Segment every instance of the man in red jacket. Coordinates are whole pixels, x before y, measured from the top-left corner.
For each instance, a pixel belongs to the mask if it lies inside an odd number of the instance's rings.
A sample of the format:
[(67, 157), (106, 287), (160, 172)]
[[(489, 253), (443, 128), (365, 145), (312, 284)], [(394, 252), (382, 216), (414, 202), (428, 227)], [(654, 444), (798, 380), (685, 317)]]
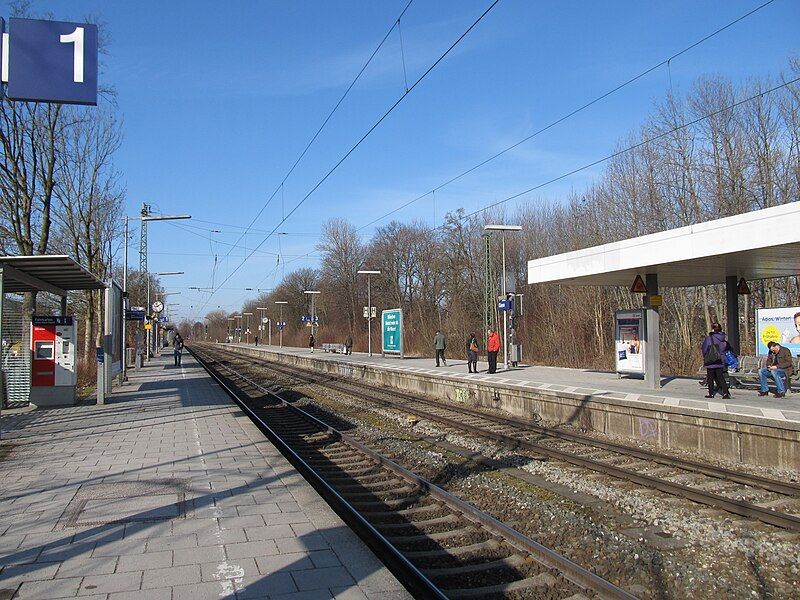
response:
[(497, 367), (497, 358), (500, 347), (500, 339), (498, 333), (490, 328), (488, 331), (488, 338), (487, 349), (489, 368), (488, 373), (492, 374), (496, 373)]

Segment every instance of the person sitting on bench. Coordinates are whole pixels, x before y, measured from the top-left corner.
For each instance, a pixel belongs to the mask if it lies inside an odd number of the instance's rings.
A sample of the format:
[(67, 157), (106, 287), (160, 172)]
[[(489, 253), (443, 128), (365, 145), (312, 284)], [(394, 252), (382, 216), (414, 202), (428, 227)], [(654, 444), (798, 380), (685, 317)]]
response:
[(761, 369), (759, 373), (760, 379), (760, 387), (759, 396), (767, 396), (769, 392), (768, 385), (768, 378), (770, 375), (774, 379), (776, 388), (775, 398), (781, 398), (785, 397), (786, 387), (784, 381), (788, 381), (793, 374), (793, 365), (791, 353), (788, 349), (783, 347), (777, 342), (772, 341), (767, 344), (769, 351), (766, 363), (766, 367)]

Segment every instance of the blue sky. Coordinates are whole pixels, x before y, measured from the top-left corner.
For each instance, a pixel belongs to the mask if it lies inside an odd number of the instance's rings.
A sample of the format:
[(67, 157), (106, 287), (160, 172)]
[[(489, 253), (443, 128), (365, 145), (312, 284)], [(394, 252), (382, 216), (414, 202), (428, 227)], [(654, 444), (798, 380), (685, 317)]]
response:
[[(115, 88), (126, 139), (116, 159), (128, 192), (128, 214), (135, 215), (144, 201), (163, 214), (190, 213), (194, 218), (180, 226), (156, 222), (149, 229), (151, 271), (186, 271), (186, 275), (163, 280), (169, 290), (181, 292), (178, 316), (196, 316), (205, 296), (185, 288), (209, 286), (215, 253), (220, 257), (215, 276), (216, 284), (242, 260), (246, 250), (228, 247), (261, 208), (408, 0), (268, 2), (144, 1), (72, 0), (68, 3), (37, 0), (31, 10), (61, 19), (99, 22), (110, 40), (99, 83)], [(277, 281), (276, 253), (286, 254), (286, 269), (316, 265), (314, 256), (292, 262), (293, 257), (313, 251), (321, 224), (331, 217), (346, 217), (359, 227), (430, 189), (758, 6), (760, 1), (589, 2), (503, 0), (303, 205), (261, 249), (274, 254), (256, 254), (224, 285), (203, 309), (237, 309), (249, 294), (243, 287), (268, 288)], [(669, 74), (664, 66), (625, 89), (437, 193), (435, 209), (429, 197), (396, 214), (394, 218), (440, 224), (444, 213), (463, 206), (468, 212), (608, 154), (625, 135), (636, 129), (669, 87)], [(800, 1), (778, 0), (671, 63), (672, 86), (679, 94), (704, 74), (719, 74), (738, 80), (779, 73), (799, 50)], [(404, 91), (403, 63), (396, 29), (283, 188), (284, 212), (288, 212)], [(401, 21), (407, 78), (413, 82), (490, 4), (490, 0), (414, 1)], [(600, 166), (541, 190), (521, 202), (560, 201), (572, 189), (582, 189), (602, 171)], [(279, 193), (240, 244), (253, 248), (282, 219)]]

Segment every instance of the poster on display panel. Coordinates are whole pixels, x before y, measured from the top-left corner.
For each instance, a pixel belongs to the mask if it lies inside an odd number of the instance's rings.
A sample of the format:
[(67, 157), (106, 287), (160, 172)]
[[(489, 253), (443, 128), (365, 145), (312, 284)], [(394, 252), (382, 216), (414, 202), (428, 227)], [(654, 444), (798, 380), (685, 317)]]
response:
[(756, 350), (758, 355), (766, 355), (768, 351), (767, 344), (771, 341), (777, 342), (790, 350), (792, 356), (800, 356), (800, 306), (789, 307), (756, 309)]
[(645, 363), (644, 358), (645, 346), (643, 342), (644, 336), (644, 310), (638, 309), (636, 310), (619, 310), (615, 312), (615, 354), (616, 372), (623, 373), (644, 374)]

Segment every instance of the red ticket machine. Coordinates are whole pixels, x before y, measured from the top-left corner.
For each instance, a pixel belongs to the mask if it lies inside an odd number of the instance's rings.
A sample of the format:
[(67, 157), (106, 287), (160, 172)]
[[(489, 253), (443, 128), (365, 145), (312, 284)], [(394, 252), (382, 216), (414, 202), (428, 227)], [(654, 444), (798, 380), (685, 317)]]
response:
[(31, 326), (31, 349), (32, 355), (30, 403), (40, 406), (75, 405), (77, 376), (76, 371), (76, 330), (73, 316), (33, 316)]

